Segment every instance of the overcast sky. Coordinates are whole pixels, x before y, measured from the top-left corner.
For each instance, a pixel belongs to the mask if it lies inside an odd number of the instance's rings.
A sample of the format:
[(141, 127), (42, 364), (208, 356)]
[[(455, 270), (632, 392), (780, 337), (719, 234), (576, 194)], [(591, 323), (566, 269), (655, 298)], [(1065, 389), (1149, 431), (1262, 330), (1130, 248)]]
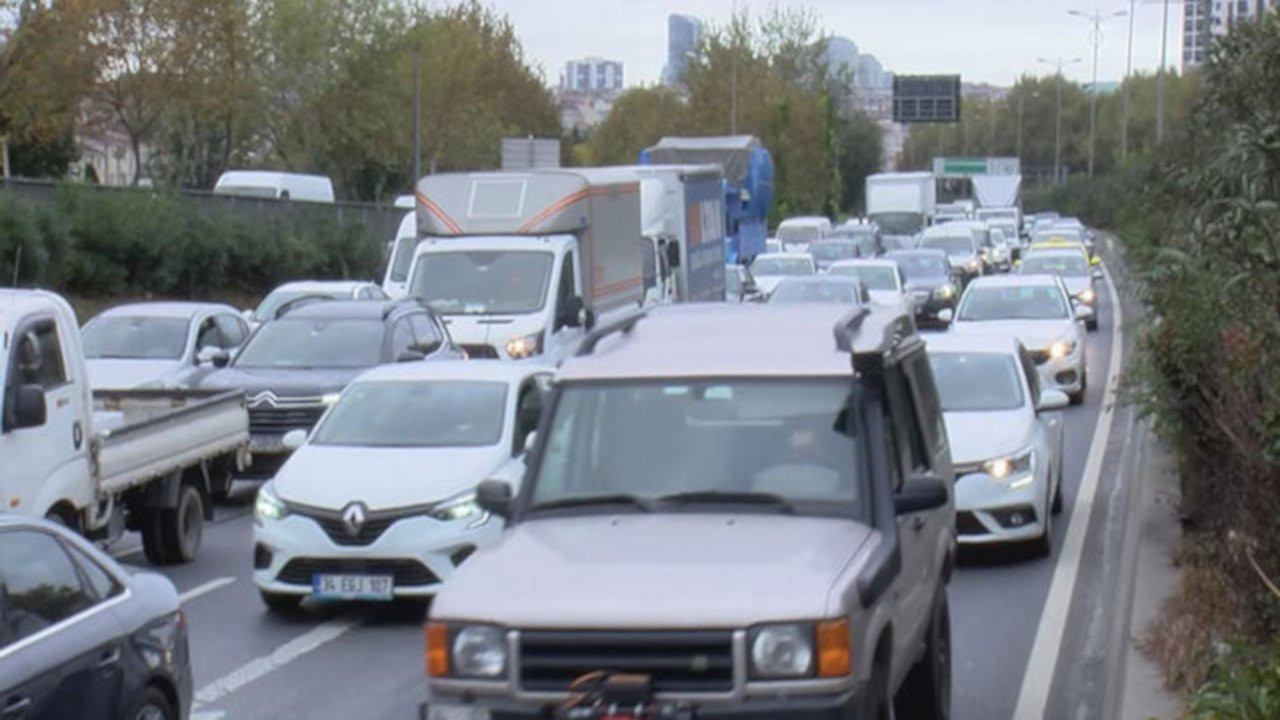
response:
[[(780, 0), (737, 0), (738, 6), (757, 15), (776, 5), (810, 8), (818, 14), (828, 34), (846, 36), (857, 44), (860, 52), (874, 54), (889, 71), (900, 73), (961, 73), (965, 82), (987, 82), (1008, 87), (1023, 73), (1044, 74), (1053, 72), (1035, 61), (1041, 57), (1085, 60), (1065, 70), (1069, 78), (1087, 82), (1091, 71), (1090, 21), (1068, 15), (1069, 10), (1114, 12), (1129, 9), (1129, 0)], [(690, 14), (720, 24), (731, 16), (734, 0), (481, 0), (511, 18), (528, 58), (543, 70), (549, 84), (556, 83), (566, 60), (595, 55), (623, 62), (627, 86), (657, 83), (666, 59), (666, 17), (672, 13)], [(1153, 71), (1159, 66), (1162, 10), (1159, 0), (1138, 0), (1134, 28), (1133, 61), (1135, 70)], [(1099, 81), (1117, 81), (1124, 75), (1128, 17), (1105, 21), (1099, 59)], [(1168, 63), (1176, 70), (1181, 54), (1182, 1), (1170, 1)], [(452, 0), (427, 0), (435, 7)]]

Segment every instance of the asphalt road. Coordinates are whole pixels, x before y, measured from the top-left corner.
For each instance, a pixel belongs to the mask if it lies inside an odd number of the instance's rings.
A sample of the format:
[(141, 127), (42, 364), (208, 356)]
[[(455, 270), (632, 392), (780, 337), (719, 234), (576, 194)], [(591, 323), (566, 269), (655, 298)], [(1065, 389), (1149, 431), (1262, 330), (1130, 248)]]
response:
[[(954, 663), (954, 714), (957, 720), (1000, 720), (1012, 718), (1100, 718), (1111, 670), (1111, 639), (1128, 626), (1115, 623), (1123, 605), (1120, 550), (1123, 543), (1134, 420), (1130, 409), (1117, 408), (1111, 431), (1097, 446), (1095, 491), (1077, 502), (1103, 404), (1114, 345), (1111, 295), (1100, 286), (1100, 329), (1089, 336), (1089, 387), (1084, 405), (1066, 409), (1064, 512), (1055, 518), (1053, 556), (1044, 560), (1016, 550), (965, 553), (951, 587)], [(191, 565), (163, 569), (183, 594), (192, 644), (196, 691), (195, 720), (278, 718), (349, 718), (410, 720), (424, 696), (422, 606), (334, 606), (314, 608), (299, 618), (286, 619), (266, 614), (251, 580), (252, 485), (243, 485), (216, 512), (215, 522), (206, 528), (201, 556)], [(123, 563), (144, 565), (137, 536), (127, 536), (110, 549)]]

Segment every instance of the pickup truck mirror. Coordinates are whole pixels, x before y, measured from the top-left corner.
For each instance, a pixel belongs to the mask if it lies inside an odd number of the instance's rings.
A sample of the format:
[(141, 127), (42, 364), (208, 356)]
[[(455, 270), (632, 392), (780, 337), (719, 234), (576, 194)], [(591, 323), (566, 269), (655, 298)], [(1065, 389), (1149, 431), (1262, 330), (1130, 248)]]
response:
[(953, 320), (954, 314), (950, 308), (944, 308), (938, 312), (937, 317), (940, 322), (949, 323)]
[(44, 390), (39, 384), (22, 384), (13, 389), (16, 393), (13, 411), (13, 424), (5, 429), (12, 430), (43, 426), (47, 420), (47, 413)]
[(931, 473), (912, 475), (894, 496), (895, 508), (897, 515), (911, 514), (935, 509), (944, 506), (950, 498), (949, 489), (943, 479)]
[(480, 483), (476, 491), (476, 502), (484, 510), (494, 515), (505, 519), (509, 517), (512, 508), (513, 494), (511, 485), (504, 481), (490, 479)]
[(308, 431), (300, 429), (296, 429), (288, 432), (281, 438), (281, 444), (286, 450), (295, 451), (304, 445), (308, 436)]
[(565, 327), (575, 328), (583, 326), (583, 314), (585, 306), (582, 297), (577, 295), (567, 298), (559, 308), (556, 321), (558, 327)]

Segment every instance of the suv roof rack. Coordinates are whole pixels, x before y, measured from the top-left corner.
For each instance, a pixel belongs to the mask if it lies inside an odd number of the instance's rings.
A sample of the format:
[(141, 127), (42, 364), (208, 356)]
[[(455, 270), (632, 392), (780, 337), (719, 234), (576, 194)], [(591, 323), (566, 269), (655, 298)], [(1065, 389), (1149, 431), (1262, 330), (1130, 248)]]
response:
[(336, 300), (333, 296), (316, 293), (309, 293), (291, 299), (281, 304), (273, 313), (272, 319), (279, 319), (291, 311), (299, 307), (316, 302)]
[(647, 316), (647, 310), (638, 310), (619, 319), (591, 330), (581, 342), (575, 354), (578, 357), (591, 355), (600, 341), (613, 334), (631, 332), (639, 321)]

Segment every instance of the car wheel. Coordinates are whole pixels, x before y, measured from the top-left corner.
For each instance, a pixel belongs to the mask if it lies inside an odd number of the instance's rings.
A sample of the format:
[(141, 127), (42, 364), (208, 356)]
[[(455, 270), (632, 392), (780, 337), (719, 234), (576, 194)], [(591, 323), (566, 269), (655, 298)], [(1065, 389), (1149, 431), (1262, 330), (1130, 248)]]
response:
[(154, 508), (142, 508), (137, 511), (139, 516), (137, 522), (142, 538), (143, 549), (148, 562), (154, 565), (167, 565), (172, 564), (170, 549), (166, 543), (162, 531), (159, 510)]
[(261, 597), (269, 612), (282, 615), (289, 615), (298, 613), (304, 596), (298, 595), (275, 593), (264, 591), (260, 591)]
[(923, 720), (946, 720), (950, 718), (952, 668), (950, 618), (946, 591), (944, 586), (937, 594), (933, 606), (932, 617), (927, 633), (925, 654), (910, 670), (897, 694), (895, 701), (895, 716), (901, 718), (919, 718)]
[(153, 686), (148, 686), (144, 690), (139, 700), (127, 716), (128, 720), (177, 720), (177, 714), (169, 700), (159, 689)]

